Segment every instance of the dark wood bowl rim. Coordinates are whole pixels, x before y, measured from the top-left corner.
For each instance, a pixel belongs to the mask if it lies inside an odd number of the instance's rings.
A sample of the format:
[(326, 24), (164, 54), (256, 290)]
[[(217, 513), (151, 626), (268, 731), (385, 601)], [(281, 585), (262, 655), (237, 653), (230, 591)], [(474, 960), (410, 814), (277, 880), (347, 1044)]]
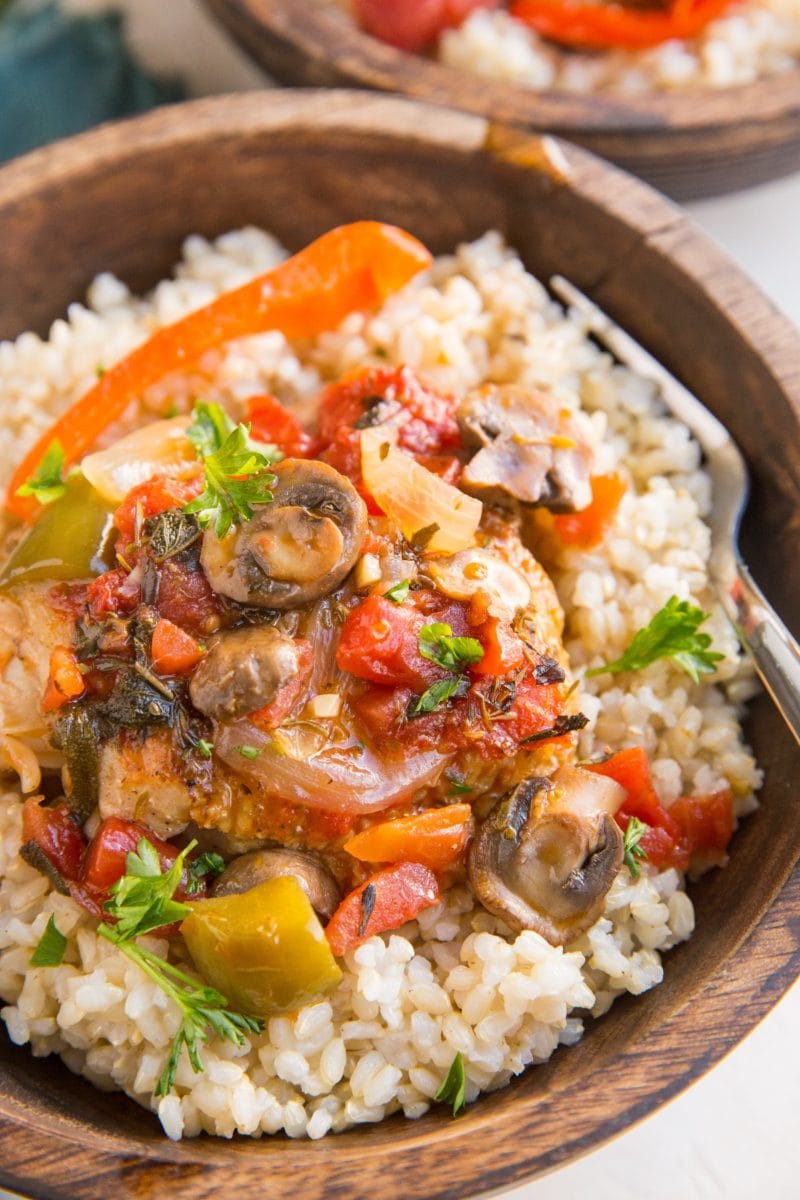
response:
[[(377, 1182), (388, 1169), (409, 1179), (427, 1162), (429, 1189), (423, 1193), (410, 1186), (407, 1194), (434, 1200), (454, 1200), (511, 1186), (590, 1150), (646, 1116), (707, 1071), (756, 1025), (800, 974), (800, 944), (795, 919), (800, 901), (800, 872), (788, 861), (771, 881), (772, 904), (745, 927), (728, 959), (692, 994), (673, 999), (654, 1028), (640, 1027), (648, 1035), (603, 1063), (603, 1109), (537, 1151), (537, 1097), (518, 1099), (519, 1123), (509, 1132), (507, 1116), (476, 1105), (465, 1118), (427, 1128), (392, 1119), (382, 1139), (363, 1144), (357, 1130), (317, 1145), (276, 1139), (194, 1139), (180, 1144), (97, 1133), (63, 1112), (42, 1115), (0, 1094), (0, 1184), (60, 1200), (77, 1195), (105, 1200), (109, 1187), (124, 1181), (125, 1194), (150, 1197), (173, 1185), (185, 1197), (207, 1197), (229, 1169), (245, 1200), (262, 1193), (265, 1170), (288, 1175), (301, 1188), (308, 1172), (331, 1182), (312, 1195), (367, 1196), (362, 1178)], [(32, 153), (0, 169), (0, 206), (27, 203), (49, 185), (75, 184), (99, 165), (109, 172), (143, 150), (201, 147), (208, 138), (326, 124), (340, 132), (384, 128), (392, 135), (458, 145), (466, 152), (484, 150), (498, 130), (483, 119), (398, 98), (353, 92), (275, 91), (201, 100), (105, 127)], [(746, 278), (690, 224), (674, 205), (579, 148), (564, 145), (564, 154), (591, 169), (582, 191), (598, 208), (632, 225), (632, 211), (647, 210), (647, 227), (656, 233), (680, 231), (683, 241), (680, 269), (721, 310), (740, 337), (753, 313), (770, 324), (770, 337), (759, 350), (762, 363), (781, 386), (800, 422), (800, 337)], [(70, 1192), (68, 1163), (79, 1143), (82, 1170), (97, 1170), (96, 1182)], [(624, 201), (613, 187), (601, 193), (596, 184), (600, 174), (626, 182)], [(551, 156), (552, 139), (528, 137), (528, 148), (539, 146), (539, 165)], [(672, 1061), (669, 1048), (682, 1036), (692, 1042), (683, 1060)], [(575, 1091), (574, 1082), (561, 1092), (565, 1102)]]
[(212, 9), (243, 14), (300, 51), (309, 62), (334, 68), (344, 83), (404, 94), (416, 99), (457, 107), (491, 119), (497, 114), (530, 127), (566, 135), (628, 130), (634, 135), (736, 127), (743, 122), (760, 124), (795, 113), (800, 119), (800, 66), (742, 86), (715, 89), (698, 87), (640, 95), (578, 94), (550, 89), (539, 91), (499, 80), (469, 75), (470, 87), (463, 86), (466, 73), (432, 59), (402, 51), (379, 41), (359, 28), (344, 10), (319, 0), (205, 0)]

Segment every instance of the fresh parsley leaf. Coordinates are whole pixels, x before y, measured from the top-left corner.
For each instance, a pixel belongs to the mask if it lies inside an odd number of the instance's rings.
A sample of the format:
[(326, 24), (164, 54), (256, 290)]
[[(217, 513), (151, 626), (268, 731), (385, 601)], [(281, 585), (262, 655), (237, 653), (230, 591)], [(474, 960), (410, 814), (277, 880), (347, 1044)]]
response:
[(115, 932), (122, 938), (130, 939), (181, 920), (190, 910), (188, 905), (174, 900), (173, 896), (180, 883), (186, 857), (197, 842), (192, 842), (181, 852), (167, 872), (162, 873), (158, 853), (147, 839), (141, 838), (135, 852), (129, 852), (126, 859), (126, 873), (110, 888), (110, 898), (104, 906), (105, 912), (116, 919)]
[(638, 878), (641, 873), (639, 862), (647, 859), (647, 853), (639, 843), (649, 827), (634, 816), (631, 816), (625, 831), (623, 844), (624, 852), (624, 864), (634, 879)]
[(204, 739), (199, 739), (196, 744), (196, 748), (201, 757), (205, 759), (211, 759), (214, 748), (214, 744)]
[(451, 1105), (453, 1117), (457, 1115), (466, 1106), (466, 1079), (462, 1053), (457, 1052), (445, 1078), (440, 1087), (435, 1094), (435, 1100)]
[(724, 658), (723, 654), (709, 650), (712, 640), (709, 634), (696, 632), (710, 615), (686, 601), (679, 602), (677, 596), (672, 596), (643, 629), (639, 630), (622, 656), (614, 661), (586, 672), (586, 678), (609, 672), (614, 673), (639, 670), (660, 659), (672, 659), (686, 672), (695, 683), (699, 683), (702, 675), (715, 673), (716, 663)]
[(419, 630), (418, 643), (420, 655), (449, 671), (460, 671), (463, 667), (480, 662), (484, 655), (484, 650), (480, 642), (470, 637), (454, 636), (450, 624), (436, 622), (424, 626)]
[(225, 861), (221, 855), (212, 851), (203, 853), (186, 864), (188, 879), (186, 890), (187, 896), (196, 894), (204, 877), (208, 875), (219, 876), (225, 869)]
[(33, 496), (41, 505), (48, 505), (66, 494), (67, 488), (63, 478), (65, 455), (61, 443), (55, 438), (48, 447), (34, 472), (16, 491), (16, 495), (23, 497)]
[(397, 604), (403, 603), (408, 596), (410, 587), (410, 582), (407, 578), (390, 587), (384, 594), (384, 597)]
[(254, 760), (260, 756), (260, 749), (249, 745), (242, 745), (237, 747), (236, 748), (237, 752), (243, 757), (249, 760)]
[(236, 427), (235, 424), (219, 403), (197, 402), (194, 407), (191, 422), (186, 431), (186, 436), (195, 447), (201, 458), (206, 458), (219, 450)]
[(179, 968), (134, 941), (136, 937), (182, 917), (191, 907), (174, 900), (174, 893), (180, 882), (186, 857), (196, 843), (192, 842), (180, 853), (169, 871), (161, 873), (157, 851), (146, 839), (140, 839), (136, 851), (128, 854), (126, 862), (127, 871), (112, 889), (112, 897), (104, 908), (117, 922), (113, 926), (103, 922), (98, 927), (98, 934), (115, 946), (164, 991), (178, 1007), (182, 1020), (156, 1088), (156, 1096), (168, 1095), (174, 1085), (181, 1052), (185, 1046), (193, 1071), (202, 1072), (200, 1047), (213, 1034), (241, 1046), (248, 1032), (259, 1032), (263, 1026), (258, 1019), (228, 1010), (226, 998), (213, 988), (203, 985)]
[(62, 963), (66, 949), (68, 940), (59, 930), (56, 925), (54, 917), (51, 913), (45, 929), (30, 959), (30, 965), (36, 967), (51, 967), (58, 966)]
[(275, 450), (265, 446), (258, 448), (249, 440), (249, 427), (242, 424), (234, 425), (223, 409), (218, 404), (197, 404), (193, 414), (194, 420), (186, 431), (204, 461), (205, 476), (203, 493), (184, 507), (184, 512), (196, 514), (200, 526), (206, 527), (213, 523), (217, 537), (224, 537), (233, 525), (253, 517), (253, 505), (269, 503), (273, 498), (271, 488), (276, 479), (268, 467), (282, 456)]
[(412, 702), (411, 713), (415, 715), (430, 713), (456, 695), (461, 695), (469, 685), (467, 680), (462, 676), (452, 676), (445, 679), (439, 680), (434, 683), (417, 699), (416, 703)]

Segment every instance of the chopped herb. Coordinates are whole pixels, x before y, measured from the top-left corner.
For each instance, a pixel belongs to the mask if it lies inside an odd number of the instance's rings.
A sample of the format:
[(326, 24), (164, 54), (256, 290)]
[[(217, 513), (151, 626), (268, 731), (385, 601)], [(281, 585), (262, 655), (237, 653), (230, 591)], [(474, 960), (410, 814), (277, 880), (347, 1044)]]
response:
[(461, 1053), (457, 1051), (445, 1078), (435, 1095), (435, 1100), (452, 1106), (452, 1113), (455, 1117), (466, 1106), (466, 1080), (463, 1059)]
[(273, 498), (271, 488), (276, 478), (268, 469), (282, 455), (268, 447), (256, 448), (249, 438), (249, 427), (242, 424), (234, 426), (220, 405), (213, 404), (198, 404), (193, 412), (194, 420), (186, 431), (204, 461), (205, 487), (202, 494), (185, 506), (184, 512), (196, 514), (200, 526), (205, 528), (213, 523), (216, 535), (222, 539), (233, 525), (253, 517), (253, 505), (269, 503)]
[(196, 744), (196, 748), (201, 757), (205, 759), (210, 759), (214, 748), (214, 744), (204, 739), (199, 739)]
[(54, 916), (51, 914), (46, 927), (30, 959), (30, 965), (36, 967), (51, 967), (60, 965), (63, 960), (67, 945), (67, 939), (56, 926)]
[(470, 637), (454, 636), (450, 625), (436, 622), (422, 627), (419, 632), (418, 640), (419, 652), (425, 658), (450, 671), (460, 671), (463, 667), (480, 662), (484, 655), (484, 650), (480, 642)]
[(16, 495), (22, 497), (34, 497), (41, 505), (48, 505), (64, 496), (67, 490), (63, 477), (65, 454), (61, 444), (56, 438), (50, 444), (34, 472), (16, 491)]
[(433, 683), (418, 699), (410, 701), (409, 716), (414, 716), (432, 712), (454, 696), (462, 696), (469, 688), (469, 681), (463, 676), (452, 676)]
[(237, 747), (236, 748), (238, 753), (243, 757), (249, 760), (254, 760), (260, 756), (260, 749), (249, 745), (242, 745)]
[(441, 527), (437, 523), (433, 523), (416, 531), (410, 538), (410, 543), (416, 550), (424, 550)]
[(410, 588), (410, 582), (407, 578), (391, 586), (384, 594), (384, 597), (397, 604), (403, 603), (407, 599)]
[(376, 900), (376, 891), (375, 884), (370, 882), (366, 886), (361, 894), (361, 914), (357, 934), (359, 938), (363, 937), (366, 931), (369, 921), (374, 909)]
[(206, 1042), (212, 1033), (241, 1046), (247, 1033), (261, 1031), (261, 1021), (227, 1009), (225, 997), (214, 989), (201, 984), (177, 967), (132, 940), (181, 918), (190, 911), (190, 906), (174, 900), (174, 894), (180, 882), (186, 857), (196, 844), (192, 842), (180, 853), (168, 871), (161, 873), (157, 851), (146, 839), (140, 839), (136, 851), (128, 854), (126, 862), (127, 873), (113, 885), (105, 911), (117, 921), (114, 927), (102, 921), (98, 928), (98, 934), (114, 945), (133, 962), (175, 1002), (182, 1014), (182, 1023), (174, 1039), (163, 1071), (156, 1087), (156, 1096), (168, 1095), (174, 1085), (181, 1049), (185, 1045), (193, 1071), (200, 1073), (203, 1068), (199, 1053), (201, 1044)]
[(96, 367), (96, 375), (98, 379), (102, 379), (107, 372), (107, 368), (102, 364), (98, 364)]
[(148, 518), (145, 524), (145, 533), (151, 558), (157, 565), (184, 552), (198, 542), (202, 535), (197, 519), (191, 515), (176, 509), (170, 509)]
[(545, 655), (540, 658), (533, 669), (533, 678), (536, 683), (543, 686), (547, 686), (559, 683), (564, 681), (566, 677), (565, 671), (557, 661), (553, 658)]
[(583, 729), (588, 723), (588, 718), (582, 713), (571, 715), (562, 715), (557, 717), (552, 727), (529, 736), (522, 739), (519, 744), (524, 745), (562, 736), (568, 733)]
[(71, 811), (81, 824), (86, 822), (98, 806), (100, 793), (98, 731), (90, 706), (79, 704), (64, 706), (63, 714), (56, 722), (54, 733), (54, 745), (62, 751), (68, 777), (67, 799)]
[(640, 844), (641, 839), (650, 827), (632, 815), (624, 832), (624, 864), (634, 879), (639, 877), (641, 872), (639, 862), (648, 858), (645, 850)]
[(451, 785), (449, 794), (454, 795), (462, 795), (471, 793), (473, 789), (465, 781), (463, 777), (453, 772), (449, 773), (445, 772), (444, 776)]
[(63, 895), (70, 895), (69, 885), (36, 841), (32, 839), (22, 845), (19, 852), (21, 858), (35, 869), (46, 876), (54, 890)]
[(186, 864), (188, 879), (186, 890), (186, 895), (195, 895), (199, 890), (201, 881), (208, 875), (218, 876), (225, 870), (225, 861), (219, 853), (209, 851), (203, 853)]
[(699, 683), (702, 675), (715, 673), (717, 662), (723, 659), (724, 655), (709, 649), (712, 642), (711, 635), (696, 632), (710, 615), (686, 601), (681, 602), (673, 595), (646, 626), (637, 632), (627, 649), (620, 658), (586, 672), (586, 678), (608, 672), (614, 673), (639, 670), (660, 659), (671, 659), (679, 665), (695, 683)]

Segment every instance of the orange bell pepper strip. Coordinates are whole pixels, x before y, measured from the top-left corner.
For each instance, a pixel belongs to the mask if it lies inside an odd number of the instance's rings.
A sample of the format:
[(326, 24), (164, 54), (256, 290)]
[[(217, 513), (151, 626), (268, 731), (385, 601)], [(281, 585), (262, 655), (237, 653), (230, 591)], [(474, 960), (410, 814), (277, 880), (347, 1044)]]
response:
[(374, 825), (357, 834), (344, 844), (344, 849), (355, 858), (369, 863), (418, 862), (435, 871), (443, 870), (462, 860), (470, 837), (472, 811), (470, 805), (462, 803), (442, 808), (425, 810), (421, 812)]
[(41, 707), (44, 712), (49, 712), (82, 695), (85, 689), (84, 680), (74, 651), (68, 647), (57, 646), (52, 649), (50, 660), (50, 669)]
[(204, 651), (193, 637), (171, 621), (161, 617), (155, 625), (152, 635), (151, 652), (153, 669), (160, 675), (182, 675), (191, 671), (203, 657)]
[(377, 222), (361, 221), (333, 229), (272, 270), (159, 331), (104, 374), (90, 390), (61, 416), (30, 450), (13, 474), (6, 496), (6, 508), (21, 519), (30, 520), (39, 509), (35, 498), (17, 496), (17, 490), (33, 474), (51, 443), (58, 439), (65, 453), (65, 468), (78, 461), (108, 426), (121, 416), (130, 401), (174, 370), (190, 367), (207, 351), (238, 338), (277, 329), (290, 338), (306, 338), (337, 327), (348, 313), (374, 308), (430, 263), (431, 255), (420, 242), (397, 227)]
[(573, 48), (613, 48), (636, 49), (651, 47), (673, 39), (688, 39), (696, 36), (714, 19), (730, 6), (731, 0), (676, 0), (668, 12), (628, 8), (620, 3), (587, 3), (582, 0), (516, 0), (509, 10), (513, 17), (532, 28), (543, 37)]
[(576, 513), (558, 514), (553, 517), (553, 526), (562, 544), (589, 549), (601, 543), (612, 524), (626, 487), (625, 482), (621, 476), (615, 473), (591, 478), (592, 501), (587, 508)]
[(341, 957), (375, 934), (398, 928), (403, 924), (417, 916), (420, 911), (437, 903), (440, 897), (436, 878), (430, 870), (420, 863), (406, 862), (379, 871), (345, 897), (324, 929), (333, 954)]

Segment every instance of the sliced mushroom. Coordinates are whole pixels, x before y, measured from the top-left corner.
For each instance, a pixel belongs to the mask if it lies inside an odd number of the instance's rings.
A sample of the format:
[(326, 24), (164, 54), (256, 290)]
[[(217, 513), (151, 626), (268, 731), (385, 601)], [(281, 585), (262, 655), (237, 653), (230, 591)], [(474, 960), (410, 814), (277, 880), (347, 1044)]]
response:
[(271, 503), (259, 506), (253, 518), (220, 540), (211, 528), (204, 535), (200, 561), (213, 589), (241, 603), (279, 610), (297, 608), (327, 595), (339, 585), (353, 567), (361, 551), (367, 528), (366, 505), (348, 479), (327, 464), (299, 459), (286, 459), (275, 467), (276, 482)]
[(592, 449), (584, 440), (571, 414), (547, 394), (513, 385), (487, 385), (466, 395), (459, 404), (458, 419), (465, 444), (476, 452), (463, 470), (460, 487), (486, 502), (514, 508), (518, 504), (547, 507), (556, 512), (579, 511), (591, 503), (590, 475), (593, 461)]
[(191, 677), (189, 691), (192, 702), (200, 711), (217, 720), (232, 720), (270, 705), (282, 689), (309, 665), (308, 643), (290, 637), (269, 625), (248, 627), (223, 633), (211, 640), (208, 651)]
[(275, 847), (246, 854), (234, 859), (214, 883), (210, 891), (214, 897), (247, 892), (258, 885), (278, 877), (293, 876), (301, 886), (318, 915), (326, 919), (330, 918), (340, 902), (341, 896), (337, 882), (326, 866), (313, 854), (279, 847)]
[(554, 945), (567, 945), (592, 925), (602, 911), (605, 897), (623, 862), (623, 837), (613, 815), (624, 799), (625, 791), (612, 781), (579, 768), (565, 767), (556, 772), (552, 781), (538, 777), (527, 779), (501, 800), (481, 826), (471, 848), (468, 865), (470, 881), (480, 903), (517, 931), (534, 930)]
[(520, 570), (505, 561), (496, 554), (484, 549), (476, 548), (461, 551), (453, 555), (433, 560), (426, 565), (426, 571), (434, 581), (438, 589), (452, 599), (468, 601), (481, 592), (490, 596), (489, 610), (493, 615), (510, 619), (519, 611), (528, 608), (532, 601), (531, 587)]

